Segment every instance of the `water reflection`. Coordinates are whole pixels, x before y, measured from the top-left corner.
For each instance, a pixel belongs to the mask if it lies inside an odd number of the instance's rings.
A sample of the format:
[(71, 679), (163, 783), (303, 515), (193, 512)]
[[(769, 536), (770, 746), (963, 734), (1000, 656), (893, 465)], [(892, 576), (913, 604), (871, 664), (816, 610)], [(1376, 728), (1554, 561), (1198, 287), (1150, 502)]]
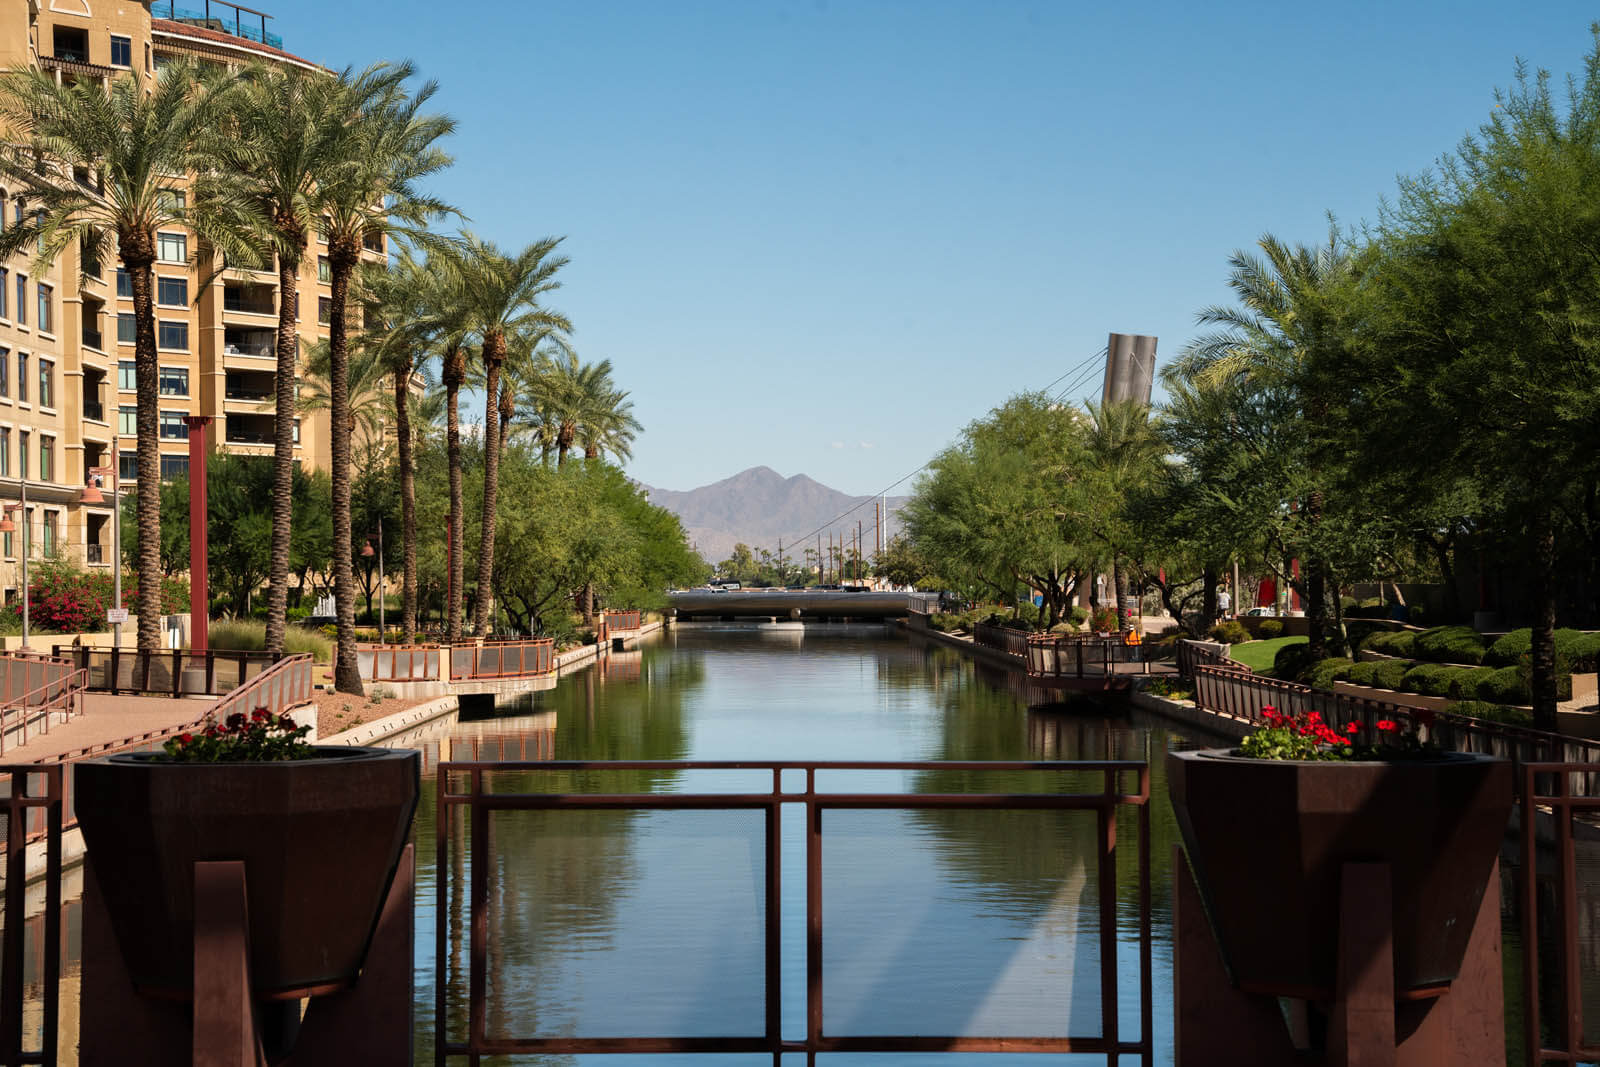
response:
[[(812, 634), (779, 642), (758, 631), (706, 633), (681, 630), (614, 670), (589, 670), (463, 730), (450, 750), (487, 752), (487, 737), (503, 752), (520, 731), (542, 731), (553, 759), (986, 760), (1159, 758), (1170, 743), (1165, 731), (1132, 725), (1119, 708), (1086, 702), (1033, 712), (1005, 672), (986, 677), (952, 650), (887, 636)], [(744, 813), (564, 811), (501, 813), (489, 821), (489, 858), (452, 856), (452, 927), (460, 928), (462, 864), (490, 863), (489, 1033), (508, 1036), (751, 1035), (763, 1029), (763, 845), (760, 822)], [(824, 816), (824, 1022), (828, 1033), (1091, 1036), (1101, 1031), (1096, 817), (1091, 811), (828, 811)], [(784, 820), (781, 945), (784, 1036), (804, 1036), (803, 823)], [(1125, 807), (1116, 867), (1116, 949), (1123, 1034), (1138, 1033), (1137, 808)], [(1100, 791), (1104, 777), (929, 770), (904, 780), (825, 784), (825, 788), (971, 792)], [(545, 791), (708, 791), (729, 783), (646, 772), (560, 773), (530, 775), (495, 787)], [(1159, 778), (1150, 827), (1157, 897), (1157, 1003), (1169, 1002), (1170, 960), (1160, 909), (1173, 829)], [(450, 944), (447, 993), (453, 1037), (464, 1030), (464, 946)], [(419, 1054), (431, 1054), (432, 990), (419, 989)], [(1170, 1060), (1170, 1021), (1157, 1015), (1158, 1062)], [(605, 1057), (518, 1057), (528, 1063), (609, 1062)], [(432, 984), (430, 942), (419, 958), (419, 986)], [(431, 841), (432, 809), (419, 813), (419, 843)], [(883, 1055), (874, 1064), (920, 1063), (923, 1057)], [(978, 1057), (961, 1061), (1017, 1063), (1014, 1057)], [(431, 879), (432, 855), (418, 854)], [(625, 1062), (669, 1063), (671, 1056)]]

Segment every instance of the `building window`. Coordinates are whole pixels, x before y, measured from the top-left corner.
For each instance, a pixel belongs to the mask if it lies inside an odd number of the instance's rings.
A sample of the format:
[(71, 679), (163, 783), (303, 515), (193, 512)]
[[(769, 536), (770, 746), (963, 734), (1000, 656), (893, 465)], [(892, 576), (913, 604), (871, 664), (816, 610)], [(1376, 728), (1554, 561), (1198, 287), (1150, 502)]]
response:
[(54, 463), (55, 437), (47, 435), (40, 435), (39, 442), (39, 473), (41, 481), (54, 481)]
[(19, 352), (17, 359), (17, 400), (24, 402), (28, 401), (28, 354)]
[(292, 433), (292, 439), (293, 443), (298, 445), (301, 440), (301, 421), (298, 417), (293, 420)]
[(157, 233), (157, 253), (159, 262), (183, 264), (187, 262), (187, 239), (184, 233)]
[(160, 458), (160, 478), (164, 481), (180, 479), (187, 479), (189, 474), (189, 459), (187, 455), (177, 454), (162, 454)]
[(318, 281), (321, 283), (331, 283), (331, 270), (329, 258), (324, 256), (318, 256)]
[(330, 323), (331, 319), (331, 309), (332, 303), (331, 298), (325, 297), (319, 297), (318, 302), (318, 320), (319, 324), (326, 325)]
[(41, 332), (53, 332), (53, 288), (43, 283), (39, 283), (36, 287), (38, 306), (37, 326)]
[(187, 278), (157, 277), (157, 303), (164, 306), (188, 307), (187, 286)]
[(9, 397), (9, 364), (10, 354), (8, 349), (0, 347), (0, 397)]
[(0, 428), (0, 476), (10, 477), (10, 470), (11, 432), (9, 428)]
[[(0, 540), (3, 540), (3, 553), (6, 558), (15, 558), (14, 544), (13, 540), (14, 536), (12, 532), (5, 532)], [(7, 590), (8, 595), (7, 598), (8, 604), (11, 599), (10, 594), (12, 590)]]
[(119, 455), (119, 480), (124, 481), (133, 481), (137, 479), (138, 473), (137, 452), (121, 451)]
[(131, 276), (124, 268), (116, 268), (116, 291), (119, 298), (131, 299), (133, 295)]
[(26, 301), (27, 295), (26, 291), (27, 277), (19, 273), (16, 277), (16, 320), (19, 325), (25, 325), (27, 321), (26, 310), (27, 306)]
[[(4, 268), (0, 268), (0, 318), (8, 318), (7, 305), (9, 278), (8, 280), (9, 271)], [(3, 217), (3, 211), (0, 211), (0, 217)]]
[(164, 396), (189, 396), (189, 373), (187, 368), (181, 367), (161, 367), (159, 373), (159, 393)]
[(54, 361), (42, 359), (38, 360), (39, 376), (39, 385), (38, 402), (42, 408), (54, 408)]
[(29, 477), (29, 463), (30, 433), (23, 429), (18, 436), (19, 446), (18, 450), (19, 476), (25, 479)]
[(186, 412), (160, 411), (159, 437), (163, 440), (188, 440), (188, 428), (185, 420)]
[(137, 408), (133, 406), (118, 406), (118, 432), (120, 436), (137, 437)]
[[(132, 345), (136, 343), (137, 333), (137, 328), (135, 315), (131, 313), (119, 313), (117, 317), (117, 337), (118, 343)], [(132, 388), (131, 384), (128, 388)]]
[(186, 193), (181, 190), (166, 189), (158, 192), (158, 204), (161, 210), (171, 215), (181, 215), (186, 207)]
[(131, 38), (123, 36), (114, 35), (110, 36), (110, 45), (111, 65), (119, 67), (131, 67), (132, 59)]
[(162, 320), (158, 324), (158, 347), (165, 349), (183, 351), (188, 351), (189, 345), (188, 333), (189, 323), (185, 321)]
[(43, 554), (45, 558), (52, 558), (56, 557), (57, 531), (57, 513), (53, 511), (45, 511), (43, 518)]
[(136, 365), (134, 361), (123, 360), (119, 361), (117, 371), (118, 379), (118, 390), (123, 391), (136, 391), (137, 387), (136, 376)]

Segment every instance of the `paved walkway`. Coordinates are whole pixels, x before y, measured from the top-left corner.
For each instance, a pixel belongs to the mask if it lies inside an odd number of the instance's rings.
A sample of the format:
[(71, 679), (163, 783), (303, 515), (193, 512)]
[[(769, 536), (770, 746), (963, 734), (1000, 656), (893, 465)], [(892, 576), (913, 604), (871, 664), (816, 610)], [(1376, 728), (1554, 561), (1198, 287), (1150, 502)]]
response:
[(63, 724), (53, 724), (46, 734), (29, 739), (25, 744), (7, 749), (3, 759), (8, 762), (43, 762), (89, 748), (102, 746), (126, 739), (190, 724), (202, 716), (215, 698), (181, 699), (88, 693), (84, 697), (84, 713)]

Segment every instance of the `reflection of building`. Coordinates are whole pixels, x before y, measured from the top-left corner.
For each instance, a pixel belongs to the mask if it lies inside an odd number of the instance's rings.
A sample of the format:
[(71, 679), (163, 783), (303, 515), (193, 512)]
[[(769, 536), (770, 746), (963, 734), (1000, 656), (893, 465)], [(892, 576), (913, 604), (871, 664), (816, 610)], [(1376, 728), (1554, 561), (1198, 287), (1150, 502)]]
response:
[[(22, 255), (0, 264), (0, 498), (16, 500), (19, 476), (27, 479), (33, 557), (63, 554), (93, 568), (110, 564), (110, 493), (105, 505), (81, 506), (76, 499), (90, 468), (118, 462), (124, 484), (139, 477), (134, 451), (135, 411), (131, 285), (114, 262), (85, 264), (74, 247), (38, 277)], [(183, 226), (158, 231), (155, 293), (160, 375), (160, 478), (183, 477), (188, 471), (188, 414), (214, 417), (207, 432), (211, 446), (248, 454), (271, 455), (278, 292), (276, 271), (228, 270)], [(270, 16), (210, 0), (202, 17), (166, 0), (49, 0), (0, 0), (0, 66), (39, 68), (63, 82), (90, 80), (104, 84), (135, 71), (146, 78), (176, 56), (232, 66), (257, 61), (316, 70), (316, 65), (282, 50), (282, 39), (268, 29)], [(330, 305), (327, 262), (313, 237), (299, 277), (299, 332), (308, 343), (323, 335)], [(326, 413), (296, 420), (296, 455), (311, 468), (330, 461)], [(13, 226), (29, 213), (25, 199), (0, 180), (1, 223)], [(12, 588), (21, 533), (0, 537), (0, 582)], [(384, 252), (383, 239), (375, 236), (368, 249), (377, 258)], [(185, 196), (184, 182), (177, 180), (172, 195)]]

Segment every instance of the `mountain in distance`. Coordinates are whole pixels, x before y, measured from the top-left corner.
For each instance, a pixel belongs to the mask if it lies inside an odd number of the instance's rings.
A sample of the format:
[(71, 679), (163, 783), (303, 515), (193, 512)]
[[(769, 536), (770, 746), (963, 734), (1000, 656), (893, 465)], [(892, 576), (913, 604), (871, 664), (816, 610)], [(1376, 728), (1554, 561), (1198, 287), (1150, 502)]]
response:
[[(736, 542), (776, 552), (779, 537), (785, 538), (784, 556), (792, 559), (807, 546), (793, 546), (788, 539), (806, 534), (857, 505), (863, 506), (821, 530), (825, 546), (829, 531), (852, 538), (860, 520), (864, 552), (870, 557), (875, 545), (873, 496), (850, 496), (802, 474), (786, 478), (766, 466), (757, 466), (712, 484), (683, 492), (645, 486), (651, 502), (677, 514), (699, 554), (713, 565), (729, 557)], [(900, 531), (899, 510), (910, 497), (889, 496), (888, 531), (891, 537)], [(807, 543), (815, 549), (816, 534)]]

